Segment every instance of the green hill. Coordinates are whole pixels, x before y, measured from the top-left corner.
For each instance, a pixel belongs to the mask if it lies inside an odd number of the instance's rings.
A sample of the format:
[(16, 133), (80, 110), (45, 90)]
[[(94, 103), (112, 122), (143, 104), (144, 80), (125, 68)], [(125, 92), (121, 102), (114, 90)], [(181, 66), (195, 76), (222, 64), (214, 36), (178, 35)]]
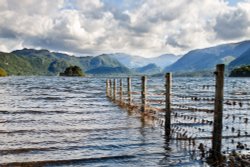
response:
[(232, 71), (229, 76), (232, 77), (250, 77), (250, 65), (248, 66), (241, 66), (243, 67), (236, 68), (233, 70)]
[[(26, 61), (27, 65), (28, 63), (30, 67), (28, 70), (30, 71), (31, 69), (32, 73), (30, 74), (34, 75), (56, 75), (64, 70), (65, 70), (66, 67), (70, 66), (70, 62), (69, 64), (68, 62), (57, 58), (54, 54), (47, 50), (42, 50), (26, 49), (22, 49), (24, 50), (20, 50), (14, 51), (11, 53), (19, 58), (21, 58)], [(29, 73), (25, 72), (23, 72), (19, 75), (30, 75)], [(14, 75), (16, 74), (12, 73), (10, 74)]]
[[(99, 56), (93, 57), (88, 56), (86, 57), (81, 57), (71, 56), (66, 54), (53, 52), (47, 50), (23, 49), (21, 50), (17, 50), (10, 53), (0, 53), (0, 67), (6, 70), (9, 75), (57, 75), (65, 70), (68, 66), (77, 66), (84, 71), (90, 71), (91, 74), (102, 74), (99, 70), (103, 68), (107, 68), (112, 71), (113, 68), (114, 73), (119, 73), (130, 72), (129, 69), (124, 66), (119, 62), (115, 59), (109, 56), (104, 54)], [(111, 73), (113, 72), (108, 72)]]
[(6, 53), (0, 52), (0, 67), (6, 71), (9, 75), (33, 75), (37, 72), (33, 71), (32, 65), (24, 57), (20, 57), (10, 53)]

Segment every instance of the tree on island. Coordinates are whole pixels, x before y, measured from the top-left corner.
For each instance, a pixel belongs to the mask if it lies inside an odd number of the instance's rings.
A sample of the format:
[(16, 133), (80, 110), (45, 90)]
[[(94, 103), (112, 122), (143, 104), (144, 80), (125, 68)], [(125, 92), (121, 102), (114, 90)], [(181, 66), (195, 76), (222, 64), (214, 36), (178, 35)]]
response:
[(244, 66), (237, 68), (233, 69), (230, 74), (229, 77), (250, 77), (250, 65), (248, 66)]
[(76, 66), (69, 66), (71, 67), (67, 67), (63, 73), (60, 73), (60, 76), (74, 76), (75, 77), (80, 76), (82, 76), (80, 77), (85, 76), (80, 67)]
[(7, 73), (4, 69), (0, 68), (0, 77), (4, 77), (7, 76)]

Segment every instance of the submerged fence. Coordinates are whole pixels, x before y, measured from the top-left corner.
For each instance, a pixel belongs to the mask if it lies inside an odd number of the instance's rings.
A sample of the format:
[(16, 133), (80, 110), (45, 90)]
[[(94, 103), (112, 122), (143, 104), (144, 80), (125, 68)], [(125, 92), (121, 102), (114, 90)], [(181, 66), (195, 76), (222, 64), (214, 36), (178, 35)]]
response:
[[(215, 163), (222, 161), (224, 155), (228, 155), (238, 150), (240, 152), (245, 150), (249, 150), (248, 143), (250, 144), (248, 118), (247, 110), (249, 110), (249, 96), (246, 89), (245, 91), (234, 90), (238, 87), (234, 83), (226, 84), (226, 88), (224, 92), (224, 65), (221, 64), (216, 66), (215, 78), (204, 81), (202, 78), (194, 84), (191, 78), (190, 82), (185, 79), (173, 83), (172, 74), (168, 72), (165, 76), (164, 80), (154, 81), (156, 78), (148, 78), (142, 75), (141, 80), (129, 78), (107, 79), (106, 84), (106, 94), (111, 100), (121, 106), (134, 111), (140, 114), (144, 117), (148, 117), (157, 122), (160, 126), (164, 128), (166, 137), (172, 140), (185, 141), (188, 145), (199, 149), (202, 157), (212, 160)], [(243, 161), (248, 165), (250, 164), (248, 161)]]

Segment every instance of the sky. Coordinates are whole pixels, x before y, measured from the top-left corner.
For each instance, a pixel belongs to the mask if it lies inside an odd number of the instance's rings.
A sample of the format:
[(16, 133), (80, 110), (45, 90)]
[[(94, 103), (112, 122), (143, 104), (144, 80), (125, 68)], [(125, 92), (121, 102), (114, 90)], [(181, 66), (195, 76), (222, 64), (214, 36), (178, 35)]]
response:
[(72, 54), (77, 56), (90, 55), (98, 55), (104, 53), (124, 53), (146, 57), (151, 57), (158, 56), (162, 54), (172, 53), (178, 55), (183, 54), (194, 49), (208, 47), (224, 43), (236, 42), (250, 39), (250, 0), (180, 0), (176, 1), (170, 0), (0, 0), (0, 51), (9, 52), (18, 49), (26, 48), (45, 49)]

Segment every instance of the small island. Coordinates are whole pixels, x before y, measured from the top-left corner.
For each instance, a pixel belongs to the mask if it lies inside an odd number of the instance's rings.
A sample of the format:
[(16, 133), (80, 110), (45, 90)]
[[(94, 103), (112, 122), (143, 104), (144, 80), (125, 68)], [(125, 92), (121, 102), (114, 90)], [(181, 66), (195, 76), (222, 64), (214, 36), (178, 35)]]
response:
[(243, 67), (236, 68), (232, 70), (229, 76), (230, 77), (250, 77), (250, 66), (241, 66)]
[(0, 68), (0, 77), (6, 77), (8, 75), (6, 71), (4, 69)]
[(60, 76), (64, 76), (75, 77), (81, 77), (85, 76), (80, 67), (76, 66), (69, 66), (71, 67), (67, 67), (63, 73), (60, 73)]

